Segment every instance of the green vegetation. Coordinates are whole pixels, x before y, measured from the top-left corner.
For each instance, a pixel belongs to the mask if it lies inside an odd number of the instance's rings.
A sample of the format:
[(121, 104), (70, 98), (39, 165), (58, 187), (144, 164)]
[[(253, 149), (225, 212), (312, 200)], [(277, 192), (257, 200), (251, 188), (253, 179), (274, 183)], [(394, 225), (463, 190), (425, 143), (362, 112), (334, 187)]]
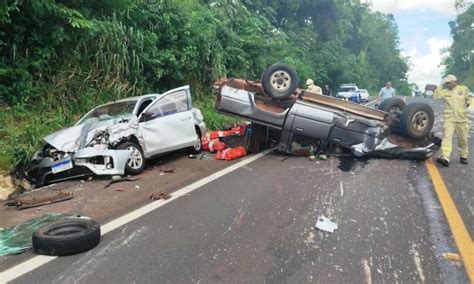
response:
[(455, 21), (449, 23), (451, 28), (451, 34), (453, 38), (453, 43), (448, 50), (449, 54), (445, 60), (445, 64), (447, 65), (446, 74), (455, 74), (463, 85), (466, 85), (471, 91), (474, 90), (474, 5), (467, 3), (469, 1), (457, 1), (458, 9), (464, 11), (458, 15)]
[(340, 83), (355, 83), (370, 90), (379, 89), (389, 79), (394, 82), (394, 87), (402, 90), (408, 87), (405, 79), (408, 67), (405, 59), (400, 57), (397, 26), (392, 16), (372, 12), (365, 4), (351, 0), (278, 1), (274, 0), (116, 0), (98, 1), (34, 0), (7, 0), (0, 4), (0, 125), (0, 168), (4, 169), (9, 165), (27, 162), (45, 134), (71, 124), (94, 105), (118, 98), (152, 92), (159, 92), (185, 84), (191, 84), (197, 106), (201, 107), (209, 128), (217, 128), (220, 124), (233, 119), (213, 113), (212, 83), (218, 78), (235, 76), (258, 79), (267, 65), (277, 62), (284, 62), (293, 65), (303, 79), (312, 78), (320, 85), (329, 84), (334, 91)]

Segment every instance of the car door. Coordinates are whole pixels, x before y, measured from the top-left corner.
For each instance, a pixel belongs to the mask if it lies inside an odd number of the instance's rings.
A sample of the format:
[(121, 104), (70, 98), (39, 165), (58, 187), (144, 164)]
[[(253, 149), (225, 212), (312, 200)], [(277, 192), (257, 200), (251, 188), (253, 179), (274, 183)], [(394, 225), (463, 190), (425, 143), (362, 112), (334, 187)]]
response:
[(161, 95), (146, 108), (140, 116), (139, 120), (140, 124), (141, 135), (143, 139), (144, 151), (145, 156), (148, 157), (158, 154), (194, 145), (196, 141), (196, 135), (190, 99), (190, 91), (189, 86), (185, 86), (168, 91)]

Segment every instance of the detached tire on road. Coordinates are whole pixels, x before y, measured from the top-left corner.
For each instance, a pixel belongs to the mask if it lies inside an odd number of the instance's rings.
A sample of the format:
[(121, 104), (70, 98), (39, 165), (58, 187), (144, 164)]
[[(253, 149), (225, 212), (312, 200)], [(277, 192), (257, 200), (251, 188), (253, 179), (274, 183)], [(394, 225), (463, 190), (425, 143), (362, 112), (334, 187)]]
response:
[(379, 106), (379, 109), (386, 112), (393, 112), (400, 111), (401, 113), (406, 106), (406, 104), (402, 99), (394, 97), (392, 98), (390, 98), (383, 100)]
[(70, 218), (51, 223), (44, 226), (34, 232), (32, 238), (33, 249), (35, 253), (56, 256), (62, 256), (80, 253), (91, 249), (97, 245), (100, 241), (101, 234), (100, 231), (100, 226), (95, 220), (79, 218)]
[(127, 162), (125, 166), (125, 173), (128, 174), (132, 175), (136, 175), (140, 173), (144, 170), (145, 166), (145, 159), (143, 151), (140, 146), (132, 142), (124, 142), (126, 143), (119, 144), (116, 149), (123, 150), (128, 150), (132, 152), (130, 159)]
[(434, 122), (434, 112), (432, 108), (428, 104), (419, 102), (415, 102), (410, 104), (406, 106), (400, 116), (400, 129), (403, 135), (415, 139), (420, 139), (426, 137), (430, 132), (433, 126)]
[(266, 69), (262, 75), (261, 79), (264, 91), (268, 94), (275, 99), (286, 99), (290, 97), (297, 88), (299, 84), (299, 78), (296, 72), (290, 65), (279, 63), (272, 65)]

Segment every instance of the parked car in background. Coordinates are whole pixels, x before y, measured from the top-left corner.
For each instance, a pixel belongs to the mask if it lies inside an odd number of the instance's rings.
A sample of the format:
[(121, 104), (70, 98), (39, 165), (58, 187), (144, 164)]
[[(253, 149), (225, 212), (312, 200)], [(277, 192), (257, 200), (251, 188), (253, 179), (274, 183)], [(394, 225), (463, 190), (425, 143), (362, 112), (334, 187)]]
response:
[(367, 89), (359, 89), (360, 94), (360, 98), (361, 102), (368, 102), (369, 100), (369, 94)]
[(361, 99), (360, 92), (358, 88), (355, 84), (342, 84), (339, 88), (336, 94), (336, 97), (340, 99), (348, 100), (356, 103), (360, 103)]
[(424, 97), (427, 98), (432, 98), (433, 96), (433, 92), (436, 90), (437, 86), (436, 84), (426, 84), (424, 90)]
[(53, 133), (44, 137), (45, 145), (36, 154), (30, 166), (23, 171), (25, 178), (38, 187), (54, 182), (87, 175), (111, 175), (138, 174), (145, 168), (145, 160), (161, 154), (179, 149), (186, 148), (194, 154), (201, 150), (201, 136), (205, 134), (206, 129), (201, 112), (192, 106), (191, 94), (189, 86), (184, 86), (161, 94), (152, 94), (122, 99), (99, 106), (91, 110), (73, 126)]

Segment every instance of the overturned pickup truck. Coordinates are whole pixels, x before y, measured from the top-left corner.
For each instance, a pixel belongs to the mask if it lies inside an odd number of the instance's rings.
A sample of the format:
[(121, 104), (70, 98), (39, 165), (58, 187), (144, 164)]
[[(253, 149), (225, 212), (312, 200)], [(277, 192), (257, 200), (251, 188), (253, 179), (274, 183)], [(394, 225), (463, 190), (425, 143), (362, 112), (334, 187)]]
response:
[(60, 130), (44, 137), (45, 145), (37, 152), (29, 166), (21, 171), (22, 176), (37, 187), (54, 182), (81, 176), (94, 175), (109, 175), (138, 174), (145, 168), (145, 160), (157, 155), (183, 148), (187, 148), (190, 153), (198, 153), (201, 149), (201, 136), (205, 135), (206, 129), (201, 112), (192, 106), (191, 94), (189, 86), (184, 86), (161, 94), (152, 94), (128, 98), (108, 103), (97, 107), (91, 110), (72, 127)]
[(302, 143), (309, 144), (316, 149), (316, 155), (326, 150), (331, 144), (350, 150), (355, 156), (374, 156), (390, 158), (415, 159), (426, 159), (434, 154), (440, 147), (441, 139), (433, 135), (431, 131), (434, 121), (434, 112), (428, 104), (417, 102), (406, 105), (404, 101), (399, 98), (393, 98), (383, 101), (378, 110), (361, 105), (331, 97), (311, 93), (298, 88), (299, 82), (298, 74), (287, 64), (274, 64), (264, 72), (260, 81), (253, 81), (242, 79), (225, 79), (215, 82), (216, 96), (216, 110), (222, 113), (240, 117), (278, 130), (280, 135), (278, 147), (279, 151), (294, 154)]

